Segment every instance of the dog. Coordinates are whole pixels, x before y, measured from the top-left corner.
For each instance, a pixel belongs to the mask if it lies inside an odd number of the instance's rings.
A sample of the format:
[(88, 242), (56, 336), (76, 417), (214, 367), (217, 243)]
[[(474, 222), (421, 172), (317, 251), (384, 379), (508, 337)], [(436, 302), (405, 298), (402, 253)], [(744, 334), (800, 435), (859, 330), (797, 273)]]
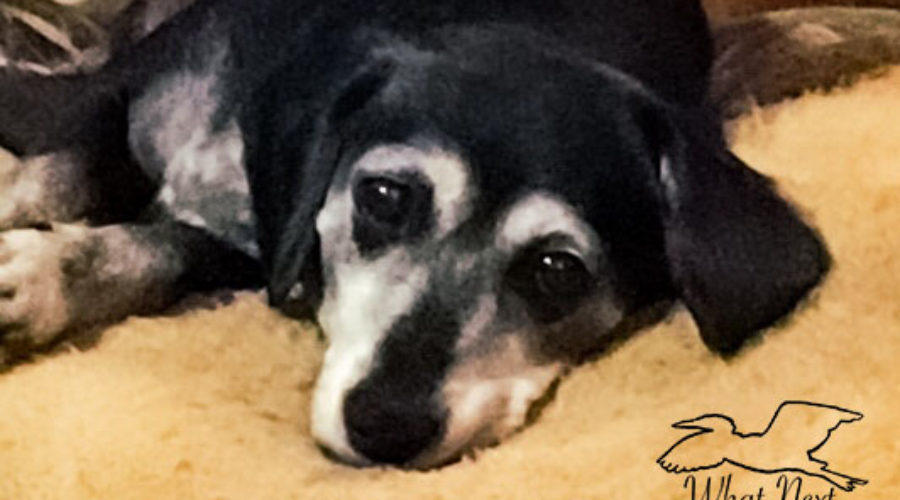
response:
[(474, 447), (492, 444), (515, 432), (565, 369), (605, 350), (611, 341), (659, 317), (648, 313), (681, 301), (691, 313), (705, 344), (716, 353), (731, 354), (750, 336), (788, 314), (827, 272), (830, 257), (822, 240), (767, 179), (729, 153), (707, 92), (712, 49), (706, 17), (696, 0), (505, 0), (412, 2), (405, 0), (199, 0), (136, 45), (120, 49), (102, 69), (92, 73), (47, 78), (6, 71), (0, 74), (0, 143), (23, 159), (0, 178), (0, 331), (7, 356), (22, 355), (80, 328), (160, 310), (188, 292), (265, 286), (270, 304), (292, 314), (315, 314), (328, 345), (313, 401), (312, 434), (325, 453), (348, 464), (427, 468), (449, 462)]

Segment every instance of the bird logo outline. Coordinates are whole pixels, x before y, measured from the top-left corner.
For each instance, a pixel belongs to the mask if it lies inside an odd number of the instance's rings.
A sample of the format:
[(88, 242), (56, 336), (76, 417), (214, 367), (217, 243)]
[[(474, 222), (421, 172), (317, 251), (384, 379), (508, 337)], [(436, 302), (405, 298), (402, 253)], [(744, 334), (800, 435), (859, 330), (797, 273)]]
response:
[[(832, 405), (803, 401), (792, 400), (781, 403), (764, 430), (756, 433), (738, 433), (734, 420), (726, 415), (715, 413), (705, 414), (697, 418), (675, 422), (671, 427), (696, 431), (680, 439), (657, 459), (657, 463), (669, 473), (685, 473), (714, 469), (727, 462), (751, 471), (764, 474), (796, 473), (823, 479), (840, 489), (848, 492), (859, 486), (867, 485), (867, 480), (847, 475), (828, 469), (828, 463), (812, 456), (830, 439), (832, 434), (839, 426), (863, 419), (862, 413)], [(767, 436), (792, 447), (794, 454), (769, 454), (770, 465), (763, 465), (762, 452), (768, 443), (763, 443)], [(808, 420), (810, 416), (825, 420), (828, 428), (816, 427), (816, 438), (799, 431), (798, 420)], [(711, 450), (715, 450), (716, 459), (709, 458)], [(703, 452), (707, 453), (707, 459), (698, 458)]]

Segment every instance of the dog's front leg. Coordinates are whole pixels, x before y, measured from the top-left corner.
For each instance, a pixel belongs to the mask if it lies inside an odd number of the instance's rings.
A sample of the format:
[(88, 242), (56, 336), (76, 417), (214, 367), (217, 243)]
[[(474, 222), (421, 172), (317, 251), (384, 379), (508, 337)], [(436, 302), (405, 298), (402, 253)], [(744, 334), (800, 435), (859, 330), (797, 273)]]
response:
[(216, 240), (198, 229), (171, 221), (146, 225), (113, 225), (93, 228), (74, 224), (54, 224), (48, 229), (17, 229), (0, 233), (0, 365), (4, 358), (14, 358), (50, 342), (69, 330), (111, 322), (133, 314), (158, 311), (189, 292), (226, 286), (245, 287), (258, 285), (260, 274), (256, 261)]
[(91, 209), (89, 185), (86, 181), (86, 169), (83, 162), (74, 154), (56, 153), (20, 159), (0, 149), (0, 230), (48, 223), (52, 221), (74, 221), (86, 216)]

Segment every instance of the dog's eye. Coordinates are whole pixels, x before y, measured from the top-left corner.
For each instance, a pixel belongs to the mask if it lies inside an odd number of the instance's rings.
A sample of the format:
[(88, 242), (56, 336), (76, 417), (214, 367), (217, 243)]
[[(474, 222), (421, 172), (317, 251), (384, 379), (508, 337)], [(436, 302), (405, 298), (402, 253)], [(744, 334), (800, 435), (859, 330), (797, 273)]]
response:
[(535, 269), (535, 280), (542, 293), (549, 296), (570, 297), (576, 297), (588, 292), (591, 283), (590, 275), (581, 259), (568, 252), (553, 252), (540, 254)]
[(357, 209), (368, 217), (378, 222), (390, 225), (399, 225), (409, 213), (411, 202), (411, 190), (409, 186), (393, 180), (381, 177), (365, 178), (357, 184), (354, 195)]
[(353, 194), (355, 208), (353, 218), (353, 238), (362, 254), (370, 254), (402, 241), (412, 242), (426, 234), (433, 225), (432, 188), (426, 181), (414, 174), (405, 175), (398, 174), (387, 176), (369, 176), (361, 178), (354, 183)]
[(595, 280), (582, 260), (575, 254), (565, 251), (552, 251), (548, 252), (527, 252), (513, 263), (507, 276), (513, 289), (528, 302), (532, 313), (541, 321), (555, 321), (577, 307), (579, 300), (588, 294), (593, 289)]

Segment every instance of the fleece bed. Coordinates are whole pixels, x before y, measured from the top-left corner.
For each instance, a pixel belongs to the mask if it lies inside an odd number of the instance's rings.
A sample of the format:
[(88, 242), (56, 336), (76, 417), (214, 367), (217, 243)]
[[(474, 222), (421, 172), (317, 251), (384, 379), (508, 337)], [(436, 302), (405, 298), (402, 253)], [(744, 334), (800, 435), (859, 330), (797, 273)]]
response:
[[(866, 74), (822, 83), (831, 90), (790, 90), (803, 96), (764, 107), (742, 104), (741, 116), (728, 124), (734, 151), (751, 165), (776, 179), (782, 193), (800, 205), (806, 218), (823, 233), (835, 262), (831, 274), (796, 313), (728, 360), (706, 351), (687, 312), (677, 309), (663, 323), (643, 331), (599, 359), (578, 368), (565, 378), (538, 421), (500, 445), (438, 470), (425, 472), (344, 467), (322, 457), (309, 436), (309, 403), (323, 347), (313, 325), (290, 321), (267, 308), (261, 295), (245, 292), (211, 306), (192, 304), (164, 317), (130, 319), (99, 333), (90, 346), (68, 346), (0, 374), (0, 500), (60, 499), (206, 499), (210, 500), (351, 499), (688, 499), (715, 498), (723, 500), (802, 499), (897, 500), (900, 494), (900, 240), (900, 67), (870, 66)], [(861, 414), (863, 418), (839, 425), (815, 454), (834, 470), (869, 482), (847, 492), (822, 479), (791, 472), (762, 474), (729, 463), (690, 474), (667, 473), (656, 460), (690, 431), (670, 427), (675, 422), (713, 413), (730, 416), (741, 433), (762, 432), (784, 401), (802, 401), (844, 408)], [(781, 441), (771, 436), (758, 462), (796, 454), (798, 438), (833, 425), (821, 412), (811, 411), (782, 423)], [(728, 102), (751, 102), (777, 79), (730, 92)], [(716, 455), (728, 444), (707, 439), (696, 453)], [(774, 46), (797, 41), (786, 34)]]

